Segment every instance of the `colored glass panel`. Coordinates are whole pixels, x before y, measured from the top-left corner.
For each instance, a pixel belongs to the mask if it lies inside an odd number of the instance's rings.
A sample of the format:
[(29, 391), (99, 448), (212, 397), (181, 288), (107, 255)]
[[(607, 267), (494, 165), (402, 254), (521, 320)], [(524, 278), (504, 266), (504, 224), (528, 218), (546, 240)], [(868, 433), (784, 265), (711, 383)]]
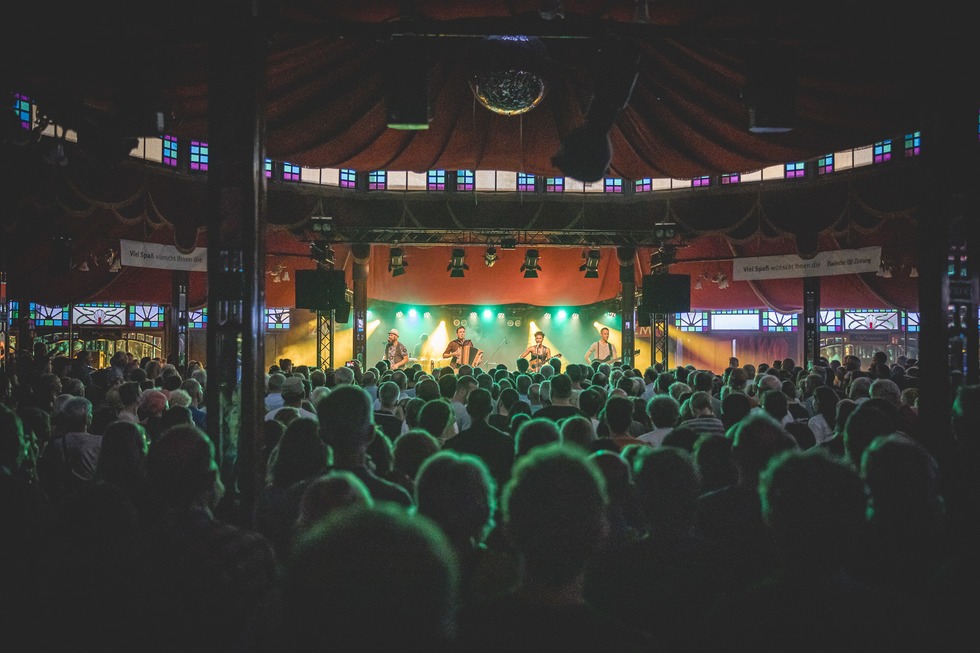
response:
[(191, 141), (190, 148), (190, 167), (192, 170), (205, 171), (208, 169), (209, 161), (209, 147), (207, 143), (196, 141)]

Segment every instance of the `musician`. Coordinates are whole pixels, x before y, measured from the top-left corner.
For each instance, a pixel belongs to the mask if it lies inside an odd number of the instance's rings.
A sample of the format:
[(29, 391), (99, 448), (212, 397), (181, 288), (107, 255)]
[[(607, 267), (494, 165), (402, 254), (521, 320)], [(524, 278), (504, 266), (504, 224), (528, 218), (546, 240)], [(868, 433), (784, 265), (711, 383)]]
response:
[(417, 359), (426, 358), (428, 339), (429, 337), (427, 333), (423, 332), (420, 336), (420, 340), (415, 346), (413, 350), (413, 355), (412, 357)]
[(460, 364), (468, 362), (459, 359), (464, 347), (473, 347), (472, 341), (465, 338), (466, 330), (464, 326), (459, 326), (456, 331), (457, 339), (449, 342), (442, 356), (444, 358), (452, 357), (451, 366), (456, 369)]
[(603, 362), (609, 362), (618, 358), (615, 345), (609, 341), (610, 330), (604, 327), (600, 331), (600, 339), (592, 344), (586, 353), (584, 357), (587, 364), (591, 364), (591, 357), (595, 356), (598, 361)]
[(388, 332), (388, 340), (385, 346), (385, 353), (384, 358), (388, 361), (390, 369), (394, 370), (404, 367), (408, 361), (408, 352), (406, 346), (399, 342), (399, 333), (397, 329), (393, 328)]
[(534, 333), (535, 344), (528, 347), (518, 358), (523, 358), (530, 355), (530, 371), (535, 372), (539, 370), (541, 366), (547, 363), (552, 356), (550, 348), (543, 344), (545, 334), (540, 330)]

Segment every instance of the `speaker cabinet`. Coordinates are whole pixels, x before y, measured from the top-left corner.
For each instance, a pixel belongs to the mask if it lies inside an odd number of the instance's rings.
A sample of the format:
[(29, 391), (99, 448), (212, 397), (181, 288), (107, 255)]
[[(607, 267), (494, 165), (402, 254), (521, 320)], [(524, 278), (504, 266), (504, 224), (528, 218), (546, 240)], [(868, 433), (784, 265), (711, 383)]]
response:
[(332, 309), (341, 312), (345, 310), (349, 313), (350, 306), (346, 299), (346, 282), (344, 270), (297, 270), (294, 275), (295, 283), (295, 304), (297, 308), (312, 310), (328, 311)]
[(691, 286), (690, 275), (668, 274), (644, 275), (640, 310), (644, 313), (651, 314), (690, 312), (690, 292)]

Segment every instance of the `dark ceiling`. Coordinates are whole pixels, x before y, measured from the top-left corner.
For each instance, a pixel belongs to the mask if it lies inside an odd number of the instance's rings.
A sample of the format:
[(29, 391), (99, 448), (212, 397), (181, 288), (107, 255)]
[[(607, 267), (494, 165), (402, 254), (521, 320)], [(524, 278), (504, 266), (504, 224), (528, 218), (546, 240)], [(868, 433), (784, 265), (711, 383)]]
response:
[[(803, 160), (919, 130), (935, 99), (933, 80), (956, 40), (945, 40), (943, 59), (931, 56), (933, 32), (927, 15), (905, 29), (893, 9), (878, 11), (880, 3), (824, 2), (810, 3), (608, 0), (353, 2), (287, 0), (280, 2), (174, 2), (149, 10), (136, 2), (77, 3), (43, 18), (22, 2), (7, 10), (5, 76), (9, 90), (26, 93), (55, 120), (70, 127), (137, 122), (136, 114), (152, 105), (166, 114), (172, 135), (208, 140), (209, 50), (229, 43), (243, 19), (257, 42), (268, 44), (266, 142), (269, 157), (309, 167), (342, 167), (360, 170), (503, 169), (546, 175), (562, 174), (551, 161), (561, 143), (598, 105), (615, 99), (615, 84), (634, 59), (609, 57), (618, 48), (634, 53), (638, 74), (627, 106), (615, 116), (609, 135), (613, 151), (608, 176), (689, 178), (703, 175), (749, 171), (789, 161)], [(547, 80), (547, 93), (539, 106), (517, 117), (495, 114), (475, 102), (470, 77), (484, 64), (484, 36), (518, 34), (540, 37), (543, 51), (522, 62)], [(386, 128), (388, 73), (400, 62), (387, 54), (390, 43), (414, 37), (427, 73), (431, 124), (427, 131), (402, 131)], [(779, 134), (749, 132), (751, 62), (762, 48), (795, 83), (794, 130)], [(254, 3), (262, 9), (256, 20), (240, 16)]]

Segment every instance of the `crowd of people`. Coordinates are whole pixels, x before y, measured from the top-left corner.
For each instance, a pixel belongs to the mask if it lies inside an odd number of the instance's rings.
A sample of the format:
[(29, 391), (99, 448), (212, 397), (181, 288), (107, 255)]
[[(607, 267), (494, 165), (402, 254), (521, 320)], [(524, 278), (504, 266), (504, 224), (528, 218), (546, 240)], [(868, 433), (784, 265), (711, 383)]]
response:
[(105, 369), (93, 370), (87, 351), (70, 358), (23, 350), (0, 374), (0, 505), (6, 632), (40, 650), (67, 645), (152, 650), (303, 650), (592, 651), (697, 650), (733, 646), (769, 650), (869, 647), (874, 650), (972, 650), (980, 506), (980, 387), (954, 379), (948, 425), (925, 424), (918, 418), (918, 362), (877, 353), (870, 362), (851, 356), (803, 368), (790, 358), (754, 365), (732, 359), (721, 373), (689, 366), (633, 368), (612, 360), (564, 364), (556, 356), (530, 369), (526, 358), (490, 369), (464, 364), (425, 371), (418, 365), (345, 366), (324, 370), (282, 359), (266, 373), (265, 420), (255, 441), (256, 500), (247, 512), (239, 505), (236, 473), (234, 446), (216, 448), (207, 431), (204, 368), (115, 353)]

